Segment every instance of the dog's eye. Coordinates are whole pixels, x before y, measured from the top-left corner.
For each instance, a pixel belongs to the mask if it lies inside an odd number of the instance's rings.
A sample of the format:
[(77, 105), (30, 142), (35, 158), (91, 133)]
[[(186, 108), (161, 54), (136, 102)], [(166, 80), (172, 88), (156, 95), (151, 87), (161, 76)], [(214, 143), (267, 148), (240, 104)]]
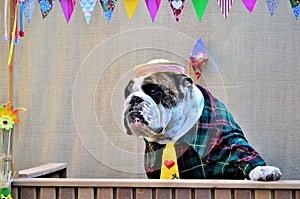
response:
[(142, 86), (142, 88), (145, 94), (149, 95), (155, 102), (155, 103), (159, 104), (162, 98), (164, 93), (162, 89), (157, 85), (153, 84), (146, 84)]

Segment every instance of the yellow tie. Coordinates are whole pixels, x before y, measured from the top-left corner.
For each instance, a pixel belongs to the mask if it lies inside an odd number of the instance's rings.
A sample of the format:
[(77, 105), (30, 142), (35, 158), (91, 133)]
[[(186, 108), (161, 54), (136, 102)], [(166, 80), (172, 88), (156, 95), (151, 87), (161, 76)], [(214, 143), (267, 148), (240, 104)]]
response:
[(165, 148), (163, 151), (162, 159), (162, 163), (161, 170), (160, 179), (179, 179), (179, 173), (178, 169), (176, 153), (174, 145), (174, 142), (170, 142), (172, 143), (167, 143)]

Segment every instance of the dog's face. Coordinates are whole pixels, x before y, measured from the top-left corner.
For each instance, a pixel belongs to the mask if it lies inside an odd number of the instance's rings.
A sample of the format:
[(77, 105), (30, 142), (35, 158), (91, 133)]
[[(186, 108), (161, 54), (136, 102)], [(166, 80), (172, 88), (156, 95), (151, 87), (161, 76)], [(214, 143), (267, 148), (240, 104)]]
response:
[(125, 89), (124, 125), (127, 131), (127, 134), (145, 138), (149, 141), (155, 141), (159, 143), (164, 143), (172, 141), (175, 141), (183, 135), (193, 126), (200, 116), (203, 108), (203, 97), (201, 92), (194, 84), (191, 78), (185, 75), (171, 72), (158, 72), (132, 79)]

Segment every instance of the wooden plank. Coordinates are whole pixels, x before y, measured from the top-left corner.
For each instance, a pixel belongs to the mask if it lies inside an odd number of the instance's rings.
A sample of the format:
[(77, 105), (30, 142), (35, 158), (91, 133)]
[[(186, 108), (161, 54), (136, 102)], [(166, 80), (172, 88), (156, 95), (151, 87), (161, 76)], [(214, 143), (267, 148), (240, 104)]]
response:
[(299, 190), (295, 191), (295, 199), (300, 199), (300, 187)]
[(37, 197), (37, 192), (35, 187), (22, 187), (21, 190), (20, 195), (20, 199), (36, 199)]
[(67, 163), (49, 163), (47, 164), (46, 164), (31, 168), (19, 171), (19, 178), (34, 178), (43, 176), (52, 177), (61, 177), (65, 178), (66, 176)]
[(19, 189), (15, 187), (12, 187), (11, 190), (12, 197), (15, 199), (18, 199), (19, 198), (19, 194), (18, 193)]
[(133, 197), (133, 192), (132, 188), (117, 188), (116, 193), (116, 199), (132, 199)]
[(60, 187), (59, 190), (59, 198), (68, 199), (75, 199), (75, 189), (73, 188)]
[(236, 189), (235, 191), (234, 189), (234, 198), (237, 199), (251, 199), (252, 197), (251, 190)]
[(191, 190), (192, 189), (186, 189), (178, 188), (180, 189), (175, 189), (175, 199), (192, 199)]
[(164, 188), (157, 188), (155, 192), (155, 198), (158, 199), (172, 199), (172, 189)]
[(199, 199), (197, 198), (202, 199), (202, 198), (205, 199), (212, 199), (211, 190), (212, 189), (195, 189), (195, 197), (193, 198)]
[(113, 199), (113, 188), (98, 188), (97, 191), (97, 199)]
[(254, 199), (271, 199), (272, 197), (272, 195), (271, 190), (255, 190), (254, 193)]
[(275, 190), (274, 195), (274, 199), (292, 199), (293, 195), (292, 191), (284, 190)]
[(136, 191), (136, 199), (152, 199), (152, 189), (150, 188), (137, 188)]
[(215, 189), (214, 195), (216, 199), (231, 199), (231, 189)]
[(94, 188), (78, 188), (78, 199), (94, 199)]
[(55, 187), (41, 187), (40, 190), (40, 198), (43, 199), (56, 199), (56, 191)]

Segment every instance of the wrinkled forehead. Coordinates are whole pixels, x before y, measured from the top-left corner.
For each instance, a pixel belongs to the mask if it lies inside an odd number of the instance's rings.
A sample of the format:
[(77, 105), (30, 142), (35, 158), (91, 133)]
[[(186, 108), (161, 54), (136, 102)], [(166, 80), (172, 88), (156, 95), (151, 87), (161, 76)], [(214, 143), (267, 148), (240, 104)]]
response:
[(133, 90), (137, 90), (141, 89), (144, 85), (150, 84), (154, 84), (161, 87), (167, 88), (174, 92), (175, 93), (177, 93), (177, 89), (176, 89), (180, 83), (178, 79), (174, 78), (173, 74), (164, 72), (159, 72), (157, 73), (150, 74), (143, 76), (140, 77), (132, 79), (133, 83), (132, 88)]

